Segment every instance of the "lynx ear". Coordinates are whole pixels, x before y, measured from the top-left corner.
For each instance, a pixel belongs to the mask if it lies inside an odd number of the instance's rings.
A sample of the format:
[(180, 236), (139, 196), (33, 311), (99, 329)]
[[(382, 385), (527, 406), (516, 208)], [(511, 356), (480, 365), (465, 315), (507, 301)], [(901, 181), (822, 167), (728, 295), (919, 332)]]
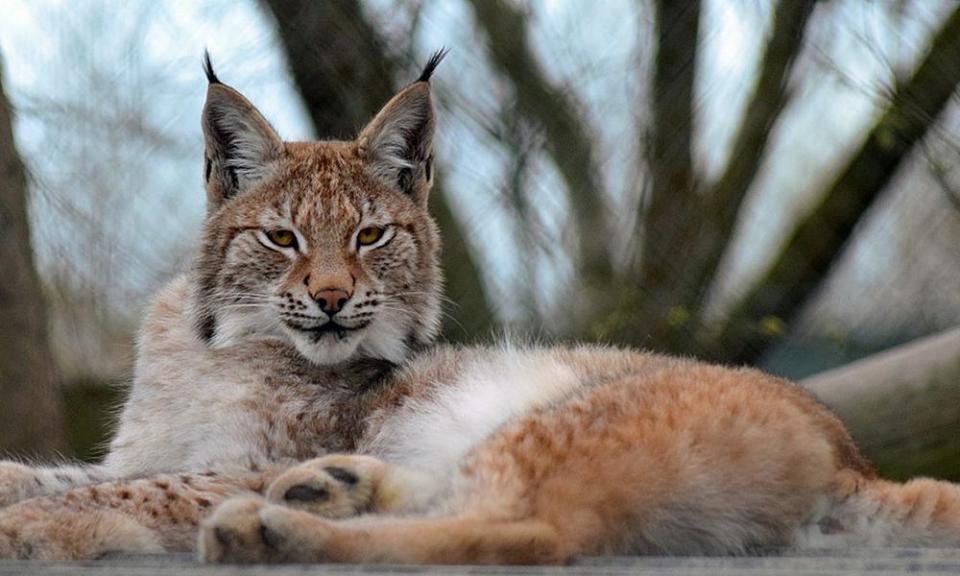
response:
[(206, 101), (201, 120), (205, 140), (204, 173), (209, 210), (216, 209), (223, 201), (246, 191), (269, 175), (274, 163), (282, 155), (283, 143), (270, 125), (253, 105), (237, 91), (221, 82), (213, 71), (209, 55), (205, 55), (204, 69), (209, 82)]
[(395, 95), (363, 130), (357, 140), (360, 151), (370, 171), (386, 183), (403, 193), (408, 194), (418, 203), (425, 207), (432, 182), (432, 142), (435, 125), (435, 118), (429, 81), (434, 69), (446, 54), (441, 50), (432, 57), (418, 80)]

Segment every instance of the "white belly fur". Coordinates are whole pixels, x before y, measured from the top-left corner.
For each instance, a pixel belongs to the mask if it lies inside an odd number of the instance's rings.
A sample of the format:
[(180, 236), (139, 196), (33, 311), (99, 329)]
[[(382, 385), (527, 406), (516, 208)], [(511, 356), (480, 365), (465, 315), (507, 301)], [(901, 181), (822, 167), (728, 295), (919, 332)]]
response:
[(577, 375), (548, 352), (505, 348), (482, 355), (467, 365), (455, 382), (439, 384), (434, 395), (429, 398), (409, 402), (389, 418), (368, 448), (370, 453), (387, 461), (398, 464), (430, 480), (431, 491), (435, 494), (447, 487), (456, 474), (458, 465), (467, 453), (505, 423), (535, 408), (549, 404), (567, 396), (581, 385)]

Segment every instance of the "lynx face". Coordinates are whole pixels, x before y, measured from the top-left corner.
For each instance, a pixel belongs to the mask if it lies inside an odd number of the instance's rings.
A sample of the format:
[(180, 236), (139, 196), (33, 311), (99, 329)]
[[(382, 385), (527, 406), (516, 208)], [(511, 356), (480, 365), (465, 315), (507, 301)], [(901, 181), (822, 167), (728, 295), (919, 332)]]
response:
[(440, 274), (438, 264), (439, 241), (435, 225), (425, 209), (431, 181), (431, 143), (434, 121), (428, 79), (434, 60), (421, 78), (394, 97), (353, 142), (284, 143), (260, 114), (239, 92), (219, 82), (208, 65), (209, 90), (203, 117), (208, 210), (194, 305), (198, 330), (215, 347), (252, 339), (285, 339), (306, 358), (318, 364), (332, 364), (358, 356), (400, 361), (412, 346), (427, 343), (435, 337), (439, 324)]

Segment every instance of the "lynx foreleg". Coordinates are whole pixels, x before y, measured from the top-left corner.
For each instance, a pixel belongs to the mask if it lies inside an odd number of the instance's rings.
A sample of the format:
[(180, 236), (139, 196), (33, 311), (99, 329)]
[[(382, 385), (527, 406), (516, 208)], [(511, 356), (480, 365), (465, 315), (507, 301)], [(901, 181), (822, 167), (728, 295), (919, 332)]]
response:
[(267, 562), (303, 562), (434, 564), (556, 564), (565, 562), (568, 555), (563, 550), (556, 532), (549, 524), (536, 520), (500, 521), (461, 517), (435, 518), (397, 518), (370, 516), (340, 521), (329, 521), (305, 512), (271, 504), (259, 498), (235, 498), (224, 503), (202, 526), (198, 546), (199, 558), (205, 562), (234, 563)]
[(105, 482), (111, 478), (108, 470), (100, 466), (83, 466), (35, 467), (8, 461), (0, 462), (0, 509), (21, 501), (36, 497), (57, 495), (77, 487)]

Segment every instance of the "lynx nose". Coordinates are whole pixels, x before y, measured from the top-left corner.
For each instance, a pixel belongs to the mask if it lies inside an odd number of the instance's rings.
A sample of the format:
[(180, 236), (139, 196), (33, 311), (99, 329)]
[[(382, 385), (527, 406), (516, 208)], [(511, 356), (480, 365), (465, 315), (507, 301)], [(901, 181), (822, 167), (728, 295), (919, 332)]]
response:
[(340, 311), (345, 305), (351, 296), (351, 294), (345, 290), (341, 289), (325, 289), (311, 295), (322, 310), (332, 316)]
[(308, 293), (317, 303), (322, 310), (331, 316), (341, 311), (352, 296), (354, 280), (351, 275), (325, 275), (323, 276), (307, 276), (304, 280)]

